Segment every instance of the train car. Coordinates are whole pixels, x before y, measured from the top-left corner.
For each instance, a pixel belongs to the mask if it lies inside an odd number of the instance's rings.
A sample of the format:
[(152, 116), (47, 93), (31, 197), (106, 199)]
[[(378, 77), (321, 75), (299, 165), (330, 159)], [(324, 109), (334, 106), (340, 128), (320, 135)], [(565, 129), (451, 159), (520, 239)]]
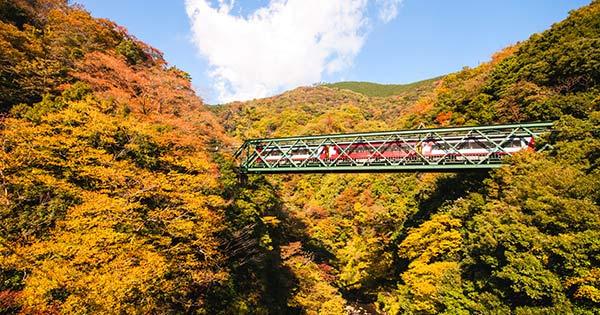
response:
[(534, 147), (534, 137), (515, 137), (507, 140), (495, 139), (475, 138), (461, 139), (463, 138), (449, 139), (445, 141), (410, 139), (406, 141), (396, 141), (386, 142), (382, 141), (360, 142), (351, 142), (302, 147), (275, 147), (257, 148), (259, 155), (256, 160), (259, 163), (265, 163), (283, 165), (291, 163), (319, 163), (323, 161), (341, 163), (351, 161), (360, 163), (384, 161), (415, 161), (443, 159), (447, 161), (463, 161), (467, 159), (475, 161), (489, 157), (500, 158), (504, 155), (511, 154), (525, 149)]

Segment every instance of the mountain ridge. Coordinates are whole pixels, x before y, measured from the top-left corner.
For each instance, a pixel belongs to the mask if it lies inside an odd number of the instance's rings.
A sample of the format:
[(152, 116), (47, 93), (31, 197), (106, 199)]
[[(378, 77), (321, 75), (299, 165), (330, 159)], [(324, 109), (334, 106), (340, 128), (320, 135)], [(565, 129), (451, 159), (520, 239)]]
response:
[(320, 85), (332, 88), (347, 89), (371, 97), (385, 97), (397, 95), (412, 89), (417, 89), (424, 85), (441, 80), (445, 76), (444, 75), (403, 84), (386, 84), (374, 82), (362, 81), (343, 81), (331, 83), (324, 83)]

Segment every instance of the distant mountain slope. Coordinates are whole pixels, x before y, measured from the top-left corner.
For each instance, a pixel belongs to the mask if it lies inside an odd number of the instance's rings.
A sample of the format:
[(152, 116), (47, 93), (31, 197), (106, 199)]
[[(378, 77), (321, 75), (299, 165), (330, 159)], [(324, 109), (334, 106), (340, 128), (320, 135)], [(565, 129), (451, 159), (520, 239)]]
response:
[(324, 86), (298, 88), (273, 97), (245, 102), (238, 102), (212, 107), (213, 111), (217, 114), (227, 131), (240, 138), (272, 136), (291, 134), (304, 134), (329, 133), (364, 130), (381, 130), (399, 127), (403, 117), (413, 112), (420, 112), (420, 106), (433, 92), (440, 79), (432, 79), (409, 85), (403, 86), (402, 91), (398, 90), (396, 95), (384, 97), (370, 97), (363, 94), (346, 89), (335, 88)]
[(323, 86), (334, 88), (350, 90), (367, 96), (376, 97), (386, 97), (400, 94), (411, 91), (417, 91), (421, 89), (426, 89), (434, 82), (438, 81), (443, 77), (438, 77), (406, 84), (382, 84), (370, 82), (348, 81), (323, 84)]

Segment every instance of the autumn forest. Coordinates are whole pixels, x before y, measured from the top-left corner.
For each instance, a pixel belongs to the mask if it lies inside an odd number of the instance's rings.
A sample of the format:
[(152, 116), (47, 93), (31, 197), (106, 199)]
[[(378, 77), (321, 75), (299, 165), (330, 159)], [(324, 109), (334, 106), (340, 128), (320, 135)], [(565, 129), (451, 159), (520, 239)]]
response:
[[(574, 11), (547, 30), (497, 52), (481, 65), (379, 94), (367, 85), (323, 85), (298, 88), (273, 97), (214, 106), (205, 104), (193, 91), (189, 73), (168, 64), (160, 52), (110, 20), (93, 17), (82, 7), (65, 0), (0, 0), (0, 314), (349, 314), (361, 308), (374, 314), (600, 314), (600, 0)], [(262, 137), (507, 123), (553, 120), (553, 130), (539, 140), (551, 148), (540, 153), (524, 151), (509, 158), (502, 168), (490, 172), (374, 174), (252, 175), (241, 184), (232, 152), (244, 139)]]

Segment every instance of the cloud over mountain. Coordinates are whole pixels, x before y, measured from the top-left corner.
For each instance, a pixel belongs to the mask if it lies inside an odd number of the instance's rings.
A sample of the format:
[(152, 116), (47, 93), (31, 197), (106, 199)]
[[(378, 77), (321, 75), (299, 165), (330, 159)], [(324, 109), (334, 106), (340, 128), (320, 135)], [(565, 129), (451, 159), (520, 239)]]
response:
[[(219, 0), (217, 4), (207, 0), (186, 0), (186, 9), (192, 25), (193, 40), (200, 53), (206, 58), (211, 68), (209, 73), (220, 102), (243, 100), (268, 96), (283, 90), (320, 81), (324, 74), (332, 74), (348, 68), (363, 46), (369, 23), (368, 0), (272, 0), (266, 5), (245, 16), (233, 14), (235, 1)], [(374, 0), (373, 5), (377, 8), (379, 20), (387, 23), (396, 16), (400, 0)]]

